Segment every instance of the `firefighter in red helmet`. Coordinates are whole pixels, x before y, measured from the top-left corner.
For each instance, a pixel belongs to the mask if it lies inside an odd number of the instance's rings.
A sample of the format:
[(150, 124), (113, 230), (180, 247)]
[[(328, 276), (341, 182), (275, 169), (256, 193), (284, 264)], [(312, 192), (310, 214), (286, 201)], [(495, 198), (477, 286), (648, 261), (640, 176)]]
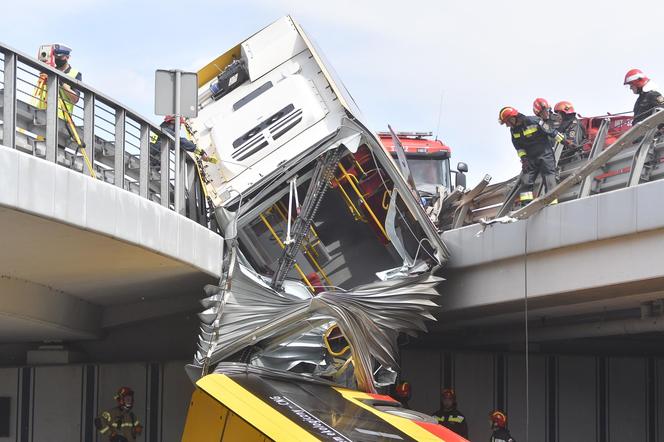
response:
[(114, 398), (117, 402), (117, 406), (109, 410), (102, 412), (100, 416), (95, 419), (94, 424), (97, 429), (108, 442), (135, 442), (142, 432), (142, 426), (132, 410), (134, 402), (134, 391), (128, 387), (120, 387)]
[(506, 414), (499, 410), (494, 410), (490, 415), (490, 420), (491, 428), (493, 432), (489, 442), (517, 442), (511, 435), (507, 427), (507, 418)]
[(560, 123), (558, 130), (564, 137), (563, 143), (566, 148), (577, 149), (582, 146), (586, 138), (585, 130), (579, 119), (572, 103), (568, 101), (560, 101), (554, 107), (554, 111), (560, 118)]
[[(522, 178), (519, 201), (523, 206), (533, 200), (533, 190), (535, 179), (539, 173), (546, 187), (546, 192), (550, 192), (556, 185), (556, 165), (552, 147), (554, 142), (560, 142), (565, 138), (557, 130), (545, 124), (540, 118), (533, 116), (525, 116), (512, 107), (506, 106), (499, 111), (499, 123), (510, 127), (511, 141), (522, 163)], [(558, 203), (555, 199), (552, 204)]]
[(628, 85), (633, 93), (638, 96), (634, 106), (634, 114), (633, 125), (652, 115), (654, 109), (658, 107), (664, 107), (664, 97), (660, 92), (658, 87), (639, 69), (631, 69), (626, 74), (624, 80), (624, 85)]
[(440, 403), (440, 409), (434, 413), (434, 417), (438, 420), (439, 424), (449, 429), (459, 435), (467, 439), (468, 437), (468, 426), (466, 417), (458, 409), (455, 390), (451, 388), (445, 388), (441, 390)]
[(545, 125), (547, 125), (550, 130), (557, 129), (561, 123), (561, 119), (559, 115), (553, 111), (547, 100), (543, 98), (536, 98), (533, 103), (533, 113), (542, 120)]

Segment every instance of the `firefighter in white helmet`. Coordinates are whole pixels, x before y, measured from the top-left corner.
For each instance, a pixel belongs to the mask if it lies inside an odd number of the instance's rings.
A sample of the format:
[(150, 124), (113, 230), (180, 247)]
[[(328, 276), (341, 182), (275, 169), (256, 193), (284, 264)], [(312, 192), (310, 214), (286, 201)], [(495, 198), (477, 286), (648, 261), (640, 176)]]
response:
[(657, 86), (639, 69), (631, 69), (625, 74), (624, 84), (629, 86), (632, 92), (638, 96), (634, 106), (634, 114), (633, 125), (652, 115), (654, 109), (658, 107), (664, 107), (664, 97)]

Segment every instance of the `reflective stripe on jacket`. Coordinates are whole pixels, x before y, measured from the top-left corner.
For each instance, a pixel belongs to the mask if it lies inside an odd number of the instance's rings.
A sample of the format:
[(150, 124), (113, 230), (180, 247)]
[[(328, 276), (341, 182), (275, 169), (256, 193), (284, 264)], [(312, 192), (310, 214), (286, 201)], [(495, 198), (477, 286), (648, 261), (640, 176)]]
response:
[(552, 148), (552, 141), (549, 137), (553, 137), (558, 141), (562, 140), (562, 135), (556, 130), (545, 124), (538, 117), (521, 115), (516, 126), (510, 129), (511, 136), (513, 145), (517, 151), (519, 157), (527, 156), (530, 157), (538, 157), (547, 149)]

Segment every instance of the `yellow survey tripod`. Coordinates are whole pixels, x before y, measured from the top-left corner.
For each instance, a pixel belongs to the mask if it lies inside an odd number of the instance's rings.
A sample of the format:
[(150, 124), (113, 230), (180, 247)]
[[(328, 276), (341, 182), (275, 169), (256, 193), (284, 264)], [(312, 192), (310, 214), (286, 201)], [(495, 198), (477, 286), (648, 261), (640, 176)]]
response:
[[(67, 130), (70, 136), (75, 142), (77, 146), (76, 152), (80, 151), (83, 157), (88, 170), (91, 177), (96, 178), (96, 174), (86, 151), (86, 146), (79, 136), (77, 129), (73, 121), (71, 113), (67, 107), (63, 95), (64, 91), (59, 86), (58, 95), (59, 106), (65, 121)], [(35, 97), (43, 101), (45, 101), (47, 86), (46, 82), (47, 74), (42, 73), (39, 77), (35, 91)]]

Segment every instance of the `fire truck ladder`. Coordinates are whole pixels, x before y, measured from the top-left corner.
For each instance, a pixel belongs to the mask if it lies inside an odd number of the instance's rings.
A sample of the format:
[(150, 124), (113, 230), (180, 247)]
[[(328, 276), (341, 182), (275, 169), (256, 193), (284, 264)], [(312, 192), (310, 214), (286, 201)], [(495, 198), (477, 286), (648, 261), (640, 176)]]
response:
[(273, 277), (271, 285), (273, 288), (279, 290), (282, 286), (287, 275), (295, 263), (295, 259), (296, 255), (300, 249), (305, 236), (309, 233), (314, 218), (331, 180), (342, 151), (340, 147), (326, 152), (318, 158), (316, 166), (310, 182), (308, 190), (299, 214), (290, 232), (290, 240), (286, 243), (279, 261), (277, 269)]

